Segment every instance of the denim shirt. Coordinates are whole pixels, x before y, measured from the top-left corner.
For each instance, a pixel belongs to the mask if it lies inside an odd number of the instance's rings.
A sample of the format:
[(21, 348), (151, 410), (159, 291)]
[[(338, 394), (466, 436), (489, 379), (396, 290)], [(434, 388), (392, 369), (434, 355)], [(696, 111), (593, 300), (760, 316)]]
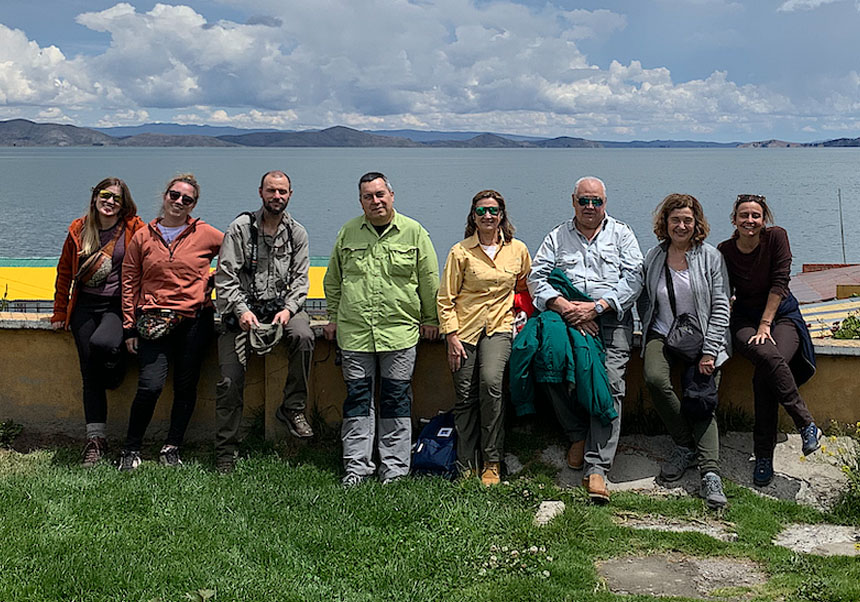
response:
[(554, 267), (560, 268), (575, 287), (595, 300), (604, 299), (615, 311), (619, 320), (623, 318), (626, 311), (632, 307), (642, 288), (643, 282), (643, 256), (631, 227), (607, 215), (604, 219), (600, 230), (590, 241), (575, 228), (575, 217), (557, 226), (547, 235), (534, 257), (528, 283), (535, 307), (541, 311), (545, 311), (547, 302), (560, 294), (546, 281)]

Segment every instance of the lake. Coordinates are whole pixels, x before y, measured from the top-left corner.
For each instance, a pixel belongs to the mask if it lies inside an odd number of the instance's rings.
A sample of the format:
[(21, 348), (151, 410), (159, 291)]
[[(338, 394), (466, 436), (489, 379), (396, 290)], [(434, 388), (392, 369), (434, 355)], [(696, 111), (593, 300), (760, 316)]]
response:
[(223, 230), (239, 212), (259, 208), (257, 189), (262, 172), (278, 168), (290, 174), (295, 190), (288, 210), (309, 230), (311, 255), (328, 256), (340, 225), (360, 212), (356, 180), (367, 171), (384, 171), (395, 187), (395, 209), (420, 221), (430, 233), (442, 263), (450, 247), (461, 239), (471, 197), (482, 188), (494, 188), (504, 195), (518, 235), (534, 253), (548, 230), (573, 215), (570, 196), (574, 181), (584, 175), (597, 175), (608, 184), (607, 212), (632, 226), (644, 252), (656, 243), (651, 228), (651, 214), (664, 195), (677, 191), (694, 195), (702, 202), (711, 225), (710, 243), (715, 244), (731, 235), (729, 212), (737, 193), (766, 194), (778, 224), (788, 229), (795, 258), (793, 270), (798, 272), (803, 262), (842, 262), (837, 195), (837, 188), (842, 192), (847, 261), (860, 260), (860, 149), (399, 149), (377, 148), (84, 148), (0, 148), (0, 257), (58, 257), (69, 223), (85, 212), (91, 186), (110, 174), (126, 181), (145, 221), (156, 216), (165, 182), (178, 171), (193, 171), (201, 183), (202, 193), (194, 214)]

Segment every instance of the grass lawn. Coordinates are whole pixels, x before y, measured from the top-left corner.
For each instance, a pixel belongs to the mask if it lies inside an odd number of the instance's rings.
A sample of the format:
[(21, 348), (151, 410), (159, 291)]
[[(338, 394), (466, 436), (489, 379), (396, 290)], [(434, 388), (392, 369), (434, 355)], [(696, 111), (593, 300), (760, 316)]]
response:
[[(749, 600), (810, 600), (855, 602), (860, 599), (860, 563), (857, 559), (802, 556), (769, 543), (788, 522), (820, 522), (836, 518), (791, 503), (768, 500), (727, 482), (730, 507), (721, 517), (736, 524), (738, 541), (726, 544), (699, 534), (636, 531), (616, 526), (611, 520), (616, 511), (693, 518), (711, 515), (698, 498), (655, 499), (630, 493), (616, 493), (608, 507), (591, 507), (581, 489), (560, 491), (552, 483), (552, 470), (532, 459), (521, 478), (488, 490), (475, 481), (453, 483), (440, 479), (407, 479), (385, 486), (372, 481), (346, 491), (339, 484), (339, 447), (332, 437), (300, 449), (259, 445), (231, 476), (215, 474), (209, 449), (189, 450), (186, 466), (172, 470), (147, 461), (135, 474), (120, 473), (107, 464), (88, 470), (78, 467), (78, 449), (55, 448), (22, 455), (0, 449), (0, 600), (126, 601), (239, 600), (390, 600), (394, 601), (529, 600), (561, 601), (652, 600), (648, 597), (620, 597), (609, 593), (599, 580), (593, 562), (619, 555), (669, 552), (751, 558), (761, 563), (771, 580), (749, 594)], [(531, 523), (539, 502), (557, 498), (568, 504), (565, 513), (542, 528)], [(534, 443), (521, 436), (510, 445), (528, 449)]]

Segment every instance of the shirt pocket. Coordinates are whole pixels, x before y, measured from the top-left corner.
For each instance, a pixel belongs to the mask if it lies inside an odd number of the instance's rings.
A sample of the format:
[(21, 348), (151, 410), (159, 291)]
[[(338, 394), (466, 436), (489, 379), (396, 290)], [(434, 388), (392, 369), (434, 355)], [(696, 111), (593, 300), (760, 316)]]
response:
[(368, 273), (368, 260), (369, 253), (367, 245), (354, 244), (342, 247), (341, 253), (342, 257), (342, 270), (344, 277), (362, 277)]
[(577, 269), (581, 269), (581, 267), (584, 263), (583, 253), (581, 249), (570, 252), (563, 252), (559, 253), (556, 265), (569, 275)]
[(408, 280), (412, 278), (413, 275), (417, 273), (417, 247), (401, 246), (392, 246), (388, 248), (389, 258), (390, 273), (392, 277)]
[(621, 268), (621, 258), (616, 247), (606, 247), (600, 249), (600, 259), (597, 263), (595, 271), (598, 273), (602, 281), (609, 284), (615, 284), (620, 280)]

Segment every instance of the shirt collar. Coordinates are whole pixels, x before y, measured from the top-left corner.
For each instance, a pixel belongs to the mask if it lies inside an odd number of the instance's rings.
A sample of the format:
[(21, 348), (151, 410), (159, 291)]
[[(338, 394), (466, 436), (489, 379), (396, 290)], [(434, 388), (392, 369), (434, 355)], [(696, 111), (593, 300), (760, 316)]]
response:
[[(399, 230), (399, 221), (400, 223), (399, 214), (393, 209), (393, 215), (391, 220), (386, 226), (386, 232), (389, 225), (390, 226)], [(365, 227), (371, 231), (376, 232), (376, 228), (368, 219), (366, 215), (362, 215), (362, 227)]]

